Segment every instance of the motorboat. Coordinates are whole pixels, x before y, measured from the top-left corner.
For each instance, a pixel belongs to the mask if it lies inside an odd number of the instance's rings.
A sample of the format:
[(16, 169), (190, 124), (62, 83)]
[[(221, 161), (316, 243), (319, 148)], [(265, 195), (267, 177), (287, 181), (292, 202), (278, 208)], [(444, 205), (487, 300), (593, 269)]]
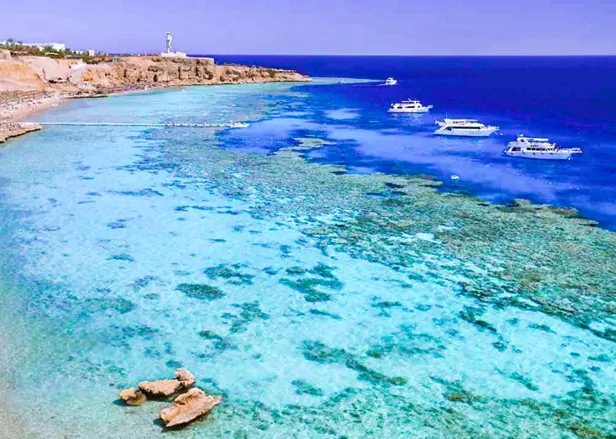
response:
[(532, 138), (519, 135), (517, 139), (509, 143), (507, 149), (504, 150), (504, 154), (510, 156), (532, 159), (553, 160), (570, 160), (573, 154), (582, 154), (581, 148), (562, 148), (551, 142), (546, 138)]
[(397, 85), (398, 81), (395, 79), (391, 77), (390, 77), (388, 78), (387, 78), (384, 85), (389, 86), (393, 86)]
[(437, 135), (453, 136), (476, 137), (487, 137), (499, 130), (498, 127), (486, 125), (474, 119), (446, 119), (443, 121), (437, 121), (436, 124), (438, 124), (440, 128), (433, 133)]
[(426, 106), (422, 105), (420, 101), (408, 99), (401, 102), (392, 104), (388, 111), (391, 113), (428, 113), (433, 106), (431, 105)]

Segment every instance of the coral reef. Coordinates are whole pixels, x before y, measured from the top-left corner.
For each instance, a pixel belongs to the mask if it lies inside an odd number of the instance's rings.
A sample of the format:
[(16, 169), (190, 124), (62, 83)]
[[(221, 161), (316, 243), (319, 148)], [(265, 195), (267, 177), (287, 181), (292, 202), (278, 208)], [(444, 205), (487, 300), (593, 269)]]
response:
[[(595, 227), (586, 219), (577, 217), (575, 212), (518, 200), (506, 205), (490, 204), (464, 194), (440, 192), (441, 183), (425, 176), (360, 175), (344, 173), (342, 167), (308, 164), (296, 151), (281, 151), (274, 158), (244, 155), (213, 149), (200, 151), (199, 167), (214, 178), (208, 183), (224, 194), (252, 202), (251, 213), (255, 218), (278, 217), (287, 213), (303, 220), (298, 224), (306, 235), (316, 239), (322, 251), (338, 250), (360, 258), (407, 270), (409, 282), (428, 280), (455, 286), (465, 295), (486, 303), (542, 311), (587, 328), (592, 321), (616, 315), (616, 309), (613, 305), (612, 281), (616, 276), (616, 236), (611, 232)], [(328, 300), (329, 294), (316, 289), (323, 286), (336, 289), (337, 283), (324, 284), (321, 279), (282, 280), (284, 284), (304, 294), (311, 300)], [(216, 170), (222, 168), (243, 173), (242, 186), (255, 188), (259, 194), (258, 203), (250, 199), (248, 193)], [(434, 242), (417, 238), (418, 233), (434, 235)], [(597, 335), (609, 339), (610, 331), (597, 331)], [(367, 193), (383, 194), (383, 197), (366, 197)]]
[(212, 300), (220, 298), (224, 296), (224, 293), (219, 289), (215, 287), (209, 285), (203, 284), (180, 284), (175, 288), (179, 291), (183, 293), (187, 296), (192, 298), (204, 300)]

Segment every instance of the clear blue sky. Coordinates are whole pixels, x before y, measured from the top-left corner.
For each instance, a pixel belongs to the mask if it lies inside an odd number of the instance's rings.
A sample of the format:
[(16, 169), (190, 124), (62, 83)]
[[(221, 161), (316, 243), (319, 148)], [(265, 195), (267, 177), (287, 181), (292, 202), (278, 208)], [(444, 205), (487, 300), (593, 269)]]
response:
[(616, 0), (399, 0), (235, 0), (102, 0), (93, 2), (86, 0), (3, 0), (0, 18), (0, 39), (11, 38), (40, 42), (64, 42), (72, 48), (93, 48), (110, 52), (163, 51), (166, 31), (174, 33), (174, 49), (190, 53), (229, 54), (297, 54), (508, 55), (616, 54)]

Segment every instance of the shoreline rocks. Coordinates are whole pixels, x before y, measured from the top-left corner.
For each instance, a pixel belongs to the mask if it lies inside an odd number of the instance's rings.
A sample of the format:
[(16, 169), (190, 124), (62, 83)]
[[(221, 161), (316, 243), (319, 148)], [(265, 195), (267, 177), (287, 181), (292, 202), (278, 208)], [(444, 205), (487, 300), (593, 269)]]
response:
[(176, 398), (172, 407), (162, 409), (160, 413), (160, 419), (164, 422), (165, 427), (169, 428), (187, 424), (207, 414), (217, 405), (222, 401), (222, 396), (210, 396), (198, 388), (194, 388)]
[(6, 142), (9, 138), (13, 138), (35, 131), (41, 130), (42, 126), (37, 124), (31, 123), (2, 122), (0, 122), (0, 144)]

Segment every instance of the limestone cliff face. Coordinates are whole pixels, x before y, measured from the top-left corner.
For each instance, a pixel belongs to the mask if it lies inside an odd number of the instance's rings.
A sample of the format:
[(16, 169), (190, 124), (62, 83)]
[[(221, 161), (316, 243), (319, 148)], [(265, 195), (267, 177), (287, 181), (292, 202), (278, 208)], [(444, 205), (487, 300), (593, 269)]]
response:
[(8, 58), (0, 59), (0, 92), (31, 90), (41, 90), (45, 88), (45, 84), (38, 75), (34, 73), (30, 67), (26, 64), (16, 60), (12, 60)]
[(99, 89), (130, 88), (139, 88), (145, 86), (167, 86), (248, 83), (309, 81), (308, 77), (293, 71), (265, 68), (238, 66), (217, 66), (212, 58), (180, 58), (158, 57), (127, 57), (108, 64), (87, 67), (81, 76), (84, 83)]
[(10, 53), (3, 53), (0, 62), (0, 92), (31, 90), (52, 90), (75, 94), (97, 92), (111, 92), (122, 89), (174, 86), (276, 82), (296, 82), (309, 81), (309, 78), (294, 71), (269, 68), (238, 66), (217, 66), (212, 58), (179, 58), (156, 56), (124, 57), (109, 62), (92, 65), (87, 65), (74, 60), (58, 60), (45, 57), (10, 57)]

